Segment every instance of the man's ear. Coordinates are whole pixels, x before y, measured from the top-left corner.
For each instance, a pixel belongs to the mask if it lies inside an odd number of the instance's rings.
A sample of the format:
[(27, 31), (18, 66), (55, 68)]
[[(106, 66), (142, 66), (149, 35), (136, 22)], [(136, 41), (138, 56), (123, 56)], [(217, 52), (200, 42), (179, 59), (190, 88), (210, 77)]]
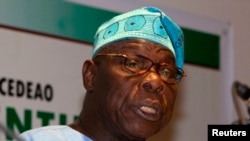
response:
[(82, 69), (82, 73), (83, 83), (86, 90), (91, 92), (92, 91), (93, 91), (94, 84), (95, 68), (96, 70), (95, 66), (96, 67), (93, 61), (89, 60), (86, 60), (83, 65)]

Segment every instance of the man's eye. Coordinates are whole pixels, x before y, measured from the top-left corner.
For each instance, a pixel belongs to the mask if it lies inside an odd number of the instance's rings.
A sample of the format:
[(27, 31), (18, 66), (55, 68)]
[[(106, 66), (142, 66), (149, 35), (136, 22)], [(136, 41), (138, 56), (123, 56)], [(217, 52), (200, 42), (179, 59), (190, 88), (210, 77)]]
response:
[(161, 67), (159, 71), (159, 74), (165, 77), (169, 78), (174, 77), (174, 73), (169, 69), (165, 67)]
[(127, 60), (126, 65), (126, 67), (133, 68), (140, 68), (140, 63), (138, 61), (134, 60)]

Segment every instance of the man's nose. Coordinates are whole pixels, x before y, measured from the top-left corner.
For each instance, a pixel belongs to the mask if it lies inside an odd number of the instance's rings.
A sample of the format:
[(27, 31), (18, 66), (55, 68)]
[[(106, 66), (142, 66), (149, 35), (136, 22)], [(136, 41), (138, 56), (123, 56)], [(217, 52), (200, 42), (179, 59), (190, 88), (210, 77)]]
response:
[(149, 72), (146, 75), (143, 80), (142, 85), (142, 89), (143, 87), (146, 91), (150, 92), (159, 93), (162, 91), (163, 91), (163, 83), (158, 73), (156, 73), (156, 71), (151, 68)]

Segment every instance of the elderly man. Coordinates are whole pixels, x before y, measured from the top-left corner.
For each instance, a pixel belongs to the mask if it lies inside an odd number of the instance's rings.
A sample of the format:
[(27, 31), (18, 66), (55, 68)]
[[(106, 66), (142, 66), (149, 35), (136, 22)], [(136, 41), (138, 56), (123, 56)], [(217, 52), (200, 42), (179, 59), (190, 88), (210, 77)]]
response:
[(100, 26), (96, 33), (93, 51), (93, 56), (91, 60), (86, 60), (83, 66), (82, 75), (84, 86), (87, 92), (80, 115), (78, 120), (71, 124), (63, 126), (61, 125), (43, 127), (24, 132), (20, 137), (28, 141), (89, 141), (93, 140), (98, 141), (142, 141), (157, 133), (166, 126), (171, 117), (177, 92), (177, 84), (185, 74), (182, 69), (184, 57), (183, 48), (183, 33), (178, 25), (174, 22), (159, 9), (154, 7), (144, 7), (117, 16), (106, 22)]

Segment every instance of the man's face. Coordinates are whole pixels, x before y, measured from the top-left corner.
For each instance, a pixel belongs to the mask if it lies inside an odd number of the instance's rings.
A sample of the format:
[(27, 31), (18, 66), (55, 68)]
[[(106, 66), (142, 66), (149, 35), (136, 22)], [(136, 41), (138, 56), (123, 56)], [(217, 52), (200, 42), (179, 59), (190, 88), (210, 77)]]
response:
[[(151, 136), (156, 133), (166, 125), (171, 117), (176, 95), (176, 84), (169, 84), (163, 81), (154, 67), (151, 67), (149, 71), (141, 74), (137, 74), (124, 67), (125, 58), (114, 56), (100, 56), (96, 58), (98, 70), (94, 80), (94, 91), (97, 101), (96, 105), (99, 110), (100, 119), (105, 123), (107, 128), (114, 134), (118, 136), (124, 136), (131, 139), (134, 138), (146, 138)], [(150, 59), (155, 63), (166, 63), (170, 69), (175, 70), (175, 61), (173, 55), (169, 50), (158, 45), (144, 40), (139, 42), (131, 40), (129, 41), (116, 43), (117, 48), (120, 48), (111, 53), (117, 54), (136, 55), (142, 56)]]

